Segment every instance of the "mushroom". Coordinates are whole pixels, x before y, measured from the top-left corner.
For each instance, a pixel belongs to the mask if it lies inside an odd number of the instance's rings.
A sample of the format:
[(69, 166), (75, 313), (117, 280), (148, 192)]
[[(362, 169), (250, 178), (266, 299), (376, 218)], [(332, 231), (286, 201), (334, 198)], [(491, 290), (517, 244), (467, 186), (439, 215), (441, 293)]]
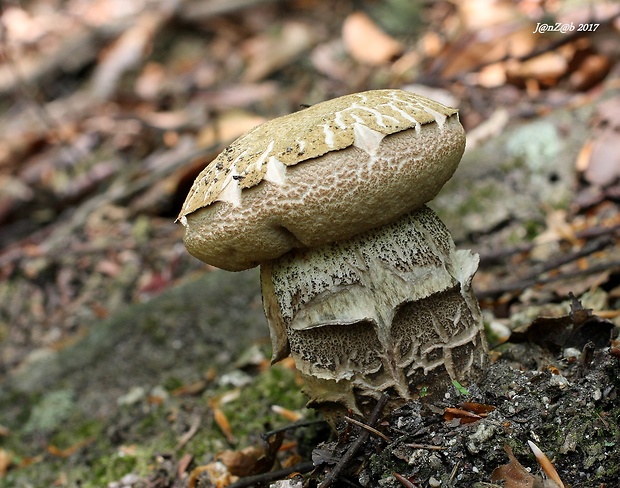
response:
[(392, 408), (423, 395), (443, 395), (455, 380), (465, 384), (480, 378), (488, 361), (480, 310), (470, 285), (478, 264), (478, 256), (466, 250), (456, 250), (447, 228), (426, 205), (454, 173), (465, 147), (465, 136), (456, 111), (422, 96), (400, 90), (373, 90), (333, 99), (259, 125), (232, 143), (197, 177), (177, 219), (185, 226), (184, 242), (192, 256), (224, 270), (240, 271), (260, 264), (263, 301), (273, 347), (272, 363), (291, 355), (304, 380), (310, 406), (321, 409), (332, 422), (348, 410), (365, 416), (384, 392), (390, 395)]

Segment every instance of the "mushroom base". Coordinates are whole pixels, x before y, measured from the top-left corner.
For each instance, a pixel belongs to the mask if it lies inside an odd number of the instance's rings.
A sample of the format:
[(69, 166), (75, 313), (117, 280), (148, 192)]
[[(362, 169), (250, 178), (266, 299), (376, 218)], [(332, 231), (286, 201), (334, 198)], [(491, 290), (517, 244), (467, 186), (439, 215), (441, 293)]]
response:
[(434, 397), (445, 394), (455, 380), (464, 385), (481, 377), (489, 360), (480, 310), (470, 284), (478, 265), (478, 256), (469, 251), (455, 250), (450, 234), (438, 217), (426, 206), (390, 224), (361, 234), (349, 240), (308, 250), (295, 250), (261, 267), (264, 307), (270, 327), (275, 362), (290, 353), (305, 381), (305, 392), (310, 398), (309, 406), (321, 410), (334, 425), (339, 416), (351, 411), (366, 416), (384, 392), (390, 395), (390, 407), (394, 408), (423, 395)]

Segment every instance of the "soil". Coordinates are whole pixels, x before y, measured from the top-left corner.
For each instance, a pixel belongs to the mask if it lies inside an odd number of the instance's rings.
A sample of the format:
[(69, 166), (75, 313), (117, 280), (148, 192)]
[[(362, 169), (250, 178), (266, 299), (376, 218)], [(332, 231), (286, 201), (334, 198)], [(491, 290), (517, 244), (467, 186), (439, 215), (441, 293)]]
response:
[[(531, 355), (540, 352), (529, 348), (509, 346), (501, 358), (491, 366), (483, 382), (468, 389), (465, 395), (455, 390), (451, 396), (438, 404), (414, 403), (393, 412), (379, 425), (379, 429), (392, 440), (387, 446), (381, 438), (375, 437), (366, 444), (358, 459), (367, 460), (361, 464), (353, 464), (350, 478), (363, 486), (400, 487), (404, 485), (394, 477), (394, 472), (409, 480), (415, 486), (468, 487), (497, 486), (542, 486), (541, 470), (526, 442), (533, 441), (551, 460), (566, 487), (616, 487), (620, 474), (620, 436), (618, 392), (620, 369), (618, 359), (611, 354), (609, 348), (596, 350), (590, 363), (562, 359), (543, 371), (525, 370), (509, 358), (516, 353)], [(519, 461), (532, 472), (532, 484), (491, 484), (497, 466), (509, 463), (505, 446), (509, 446)], [(483, 418), (467, 424), (468, 417), (446, 420), (445, 409), (469, 405), (463, 402), (478, 403), (494, 408)], [(339, 453), (347, 446), (332, 442), (321, 447)]]

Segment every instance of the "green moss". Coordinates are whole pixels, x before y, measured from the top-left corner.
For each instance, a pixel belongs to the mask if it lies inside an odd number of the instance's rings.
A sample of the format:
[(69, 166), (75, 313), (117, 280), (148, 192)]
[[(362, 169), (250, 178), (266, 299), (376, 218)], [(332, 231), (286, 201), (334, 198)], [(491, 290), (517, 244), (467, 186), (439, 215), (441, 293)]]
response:
[(533, 241), (535, 237), (541, 234), (545, 227), (544, 223), (540, 221), (531, 220), (523, 221), (523, 227), (525, 230), (525, 239), (528, 241)]
[(142, 471), (146, 473), (146, 465), (144, 469), (140, 469), (140, 465), (145, 465), (139, 459), (150, 458), (150, 453), (146, 452), (139, 452), (128, 454), (127, 451), (119, 451), (110, 456), (106, 456), (98, 459), (91, 469), (89, 478), (81, 480), (83, 488), (101, 486), (99, 480), (117, 480), (130, 473)]
[(170, 376), (165, 379), (163, 383), (163, 387), (169, 392), (171, 392), (183, 386), (184, 385), (184, 381), (183, 380), (179, 378), (174, 376)]
[(411, 36), (417, 34), (422, 24), (422, 2), (418, 0), (386, 0), (385, 2), (381, 2), (372, 8), (371, 13), (385, 30), (394, 35), (401, 36)]
[(301, 388), (297, 381), (297, 372), (278, 364), (257, 376), (255, 382), (243, 388), (239, 397), (235, 400), (222, 406), (223, 410), (231, 424), (234, 434), (241, 437), (262, 432), (267, 428), (286, 424), (290, 422), (272, 411), (271, 406), (276, 405), (292, 410), (304, 410), (307, 397), (301, 393)]
[(100, 420), (94, 419), (87, 419), (82, 421), (78, 420), (72, 420), (64, 425), (62, 429), (58, 429), (49, 439), (49, 443), (62, 450), (83, 442), (88, 443), (89, 439), (95, 439), (103, 432), (103, 425)]

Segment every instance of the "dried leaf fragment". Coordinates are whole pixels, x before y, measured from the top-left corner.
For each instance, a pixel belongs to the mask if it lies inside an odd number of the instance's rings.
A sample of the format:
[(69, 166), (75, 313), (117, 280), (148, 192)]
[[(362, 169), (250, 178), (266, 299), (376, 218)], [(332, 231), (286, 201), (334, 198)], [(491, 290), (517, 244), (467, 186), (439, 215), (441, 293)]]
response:
[(409, 488), (415, 488), (416, 486), (415, 484), (410, 481), (410, 480), (399, 474), (395, 472), (391, 473), (404, 487)]
[(217, 454), (216, 459), (224, 464), (232, 475), (242, 477), (253, 474), (255, 465), (260, 458), (265, 455), (265, 450), (255, 446), (250, 446), (237, 451), (227, 450)]
[(62, 458), (66, 458), (71, 456), (84, 447), (92, 442), (95, 438), (89, 438), (78, 442), (75, 444), (67, 448), (61, 449), (54, 445), (48, 445), (47, 449), (50, 454), (54, 456)]
[(505, 481), (505, 488), (533, 488), (535, 479), (533, 475), (526, 470), (519, 462), (514, 455), (512, 450), (509, 445), (505, 445), (504, 448), (509, 458), (509, 463), (498, 467), (492, 473), (492, 481)]
[(545, 454), (540, 450), (536, 444), (531, 441), (527, 441), (529, 446), (543, 470), (550, 480), (554, 481), (558, 486), (560, 488), (564, 488), (564, 485), (557, 472), (555, 468), (551, 462)]
[(362, 12), (354, 12), (345, 19), (342, 30), (342, 35), (345, 46), (350, 55), (359, 62), (375, 66), (384, 64), (392, 60), (402, 52), (402, 45), (396, 40), (387, 34), (378, 27), (368, 15)]
[(232, 430), (228, 419), (224, 413), (219, 407), (219, 403), (224, 403), (222, 399), (218, 399), (209, 401), (209, 405), (213, 410), (213, 415), (215, 423), (216, 423), (229, 442), (234, 442), (235, 438), (232, 432)]
[(487, 404), (483, 404), (475, 402), (463, 402), (458, 405), (462, 408), (481, 416), (485, 416), (496, 409), (496, 407)]
[(205, 479), (206, 484), (210, 483), (212, 484), (207, 486), (213, 486), (216, 488), (224, 488), (237, 481), (239, 478), (231, 474), (226, 466), (221, 462), (217, 461), (196, 468), (191, 472), (188, 481), (189, 488), (196, 488), (198, 486), (199, 479)]
[(472, 423), (482, 419), (481, 416), (463, 409), (449, 407), (444, 410), (444, 418), (447, 422), (458, 418), (461, 424)]
[(13, 463), (13, 458), (12, 454), (4, 449), (0, 449), (0, 479), (4, 476)]
[(272, 405), (271, 410), (275, 413), (292, 422), (296, 422), (302, 419), (304, 417), (298, 412), (296, 412), (278, 405)]

